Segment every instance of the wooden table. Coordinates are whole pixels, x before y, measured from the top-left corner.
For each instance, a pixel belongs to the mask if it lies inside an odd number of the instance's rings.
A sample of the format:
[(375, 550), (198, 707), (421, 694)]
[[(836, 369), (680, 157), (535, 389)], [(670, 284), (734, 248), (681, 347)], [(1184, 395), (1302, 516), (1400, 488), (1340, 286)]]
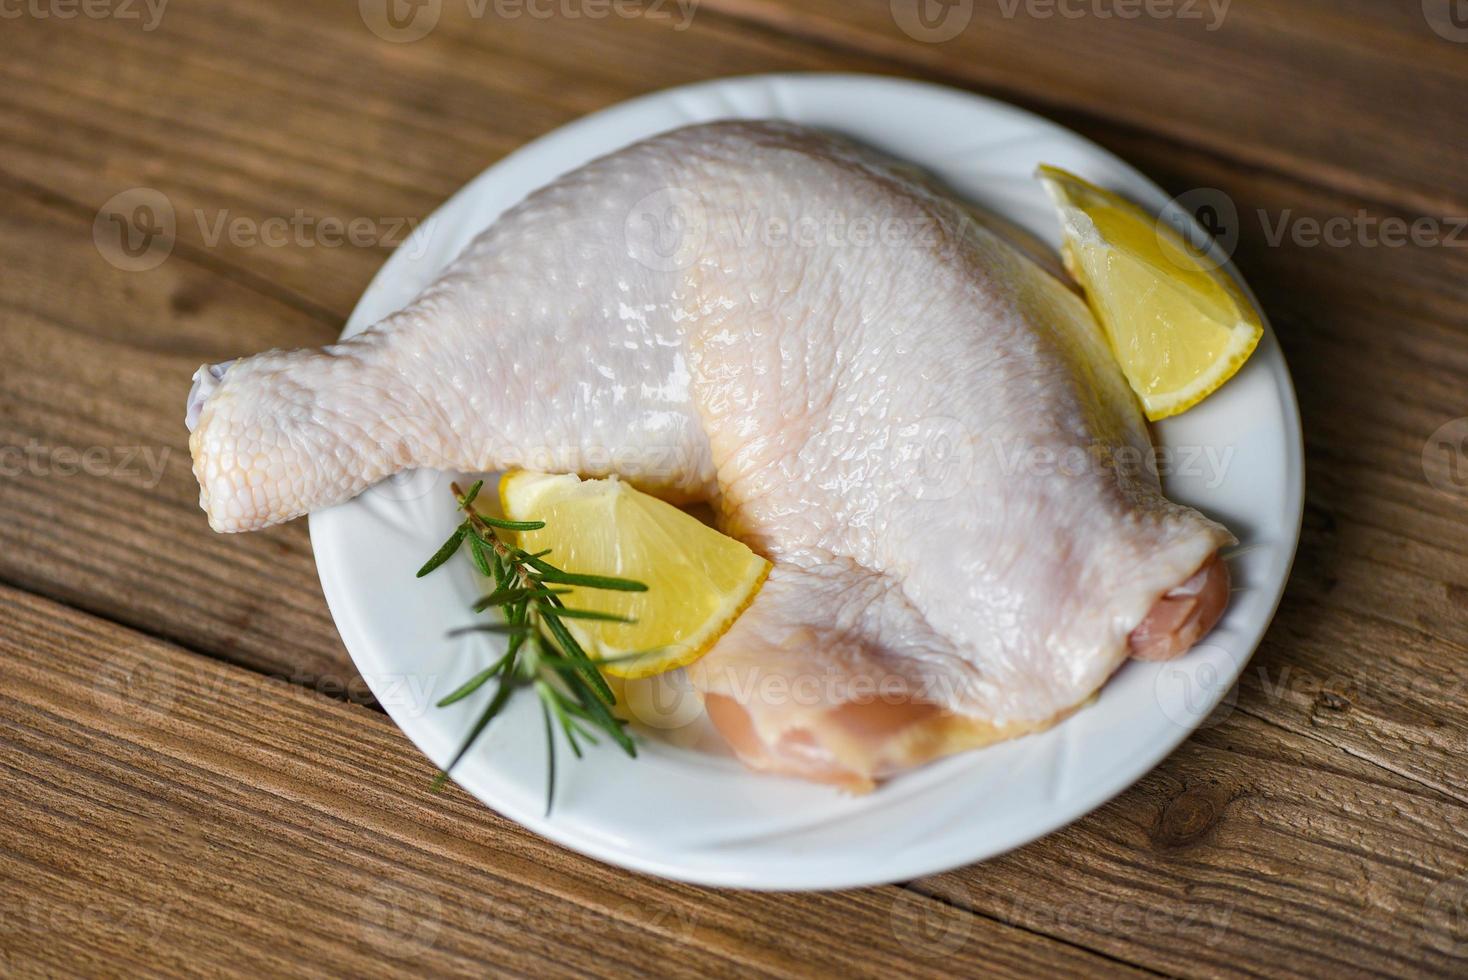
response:
[[(1444, 0), (1234, 0), (1224, 16), (1194, 0), (1144, 7), (1121, 0), (958, 0), (920, 20), (908, 0), (703, 0), (695, 9), (576, 0), (430, 0), (385, 19), (381, 0), (177, 0), (160, 11), (133, 0), (6, 0), (0, 25), (0, 904), (0, 974), (350, 973), (961, 974), (1468, 974), (1468, 444), (1468, 26)], [(303, 522), (244, 538), (212, 535), (198, 509), (181, 414), (191, 372), (203, 361), (330, 340), (402, 231), (498, 157), (584, 113), (657, 88), (743, 72), (858, 70), (925, 78), (1011, 100), (1084, 132), (1179, 192), (1235, 206), (1236, 260), (1270, 312), (1294, 373), (1304, 413), (1309, 485), (1304, 535), (1285, 603), (1229, 707), (1133, 789), (1065, 830), (989, 863), (893, 887), (834, 894), (756, 895), (680, 886), (608, 868), (537, 839), (457, 791), (427, 793), (430, 766), (367, 699), (322, 601)], [(135, 217), (132, 254), (122, 249), (112, 213)], [(162, 194), (175, 219), (144, 208)]]

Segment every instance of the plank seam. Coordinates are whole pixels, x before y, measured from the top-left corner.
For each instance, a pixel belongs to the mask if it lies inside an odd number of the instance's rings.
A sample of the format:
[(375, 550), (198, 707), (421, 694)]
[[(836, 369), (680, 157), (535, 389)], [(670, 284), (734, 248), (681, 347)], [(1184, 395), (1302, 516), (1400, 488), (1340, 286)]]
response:
[(1459, 796), (1431, 783), (1412, 773), (1396, 770), (1369, 756), (1352, 751), (1348, 745), (1334, 743), (1313, 730), (1292, 728), (1244, 706), (1238, 706), (1239, 712), (1289, 735), (1305, 738), (1338, 751), (1351, 758), (1417, 786), (1441, 803), (1455, 804), (1459, 806), (1468, 806), (1468, 797)]
[(1020, 923), (1007, 920), (998, 915), (961, 905), (948, 899), (940, 894), (925, 892), (914, 882), (905, 882), (898, 887), (937, 902), (946, 907), (968, 913), (977, 918), (992, 921), (1036, 937), (1040, 939), (1057, 943), (1121, 966), (1127, 967), (1152, 976), (1165, 978), (1169, 975), (1147, 966), (1139, 964), (1099, 949), (1089, 947), (1068, 938), (1038, 930)]

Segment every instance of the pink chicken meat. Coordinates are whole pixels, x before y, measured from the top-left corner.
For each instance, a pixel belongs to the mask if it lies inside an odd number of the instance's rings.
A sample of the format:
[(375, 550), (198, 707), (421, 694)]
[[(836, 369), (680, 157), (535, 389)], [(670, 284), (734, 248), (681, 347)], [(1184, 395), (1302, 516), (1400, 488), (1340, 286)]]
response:
[(1228, 597), (1224, 528), (1161, 495), (1142, 414), (1083, 301), (948, 196), (871, 151), (815, 130), (774, 122), (722, 122), (676, 130), (619, 151), (560, 178), (499, 218), (408, 306), (353, 339), (318, 350), (273, 351), (199, 371), (187, 414), (202, 505), (217, 531), (257, 529), (347, 500), (379, 480), (413, 466), (489, 472), (513, 467), (620, 476), (675, 501), (708, 500), (721, 528), (775, 562), (765, 588), (711, 652), (687, 670), (716, 725), (748, 766), (865, 791), (883, 777), (948, 753), (1046, 728), (1086, 702), (1129, 655), (1155, 660), (1181, 655), (1220, 617)]

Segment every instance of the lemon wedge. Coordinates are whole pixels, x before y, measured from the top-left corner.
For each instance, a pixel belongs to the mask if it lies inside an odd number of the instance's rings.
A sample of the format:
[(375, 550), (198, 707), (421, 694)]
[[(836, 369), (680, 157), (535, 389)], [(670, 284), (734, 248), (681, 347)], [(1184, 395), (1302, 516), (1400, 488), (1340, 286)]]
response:
[(507, 518), (517, 521), (544, 521), (545, 528), (517, 533), (518, 545), (529, 553), (550, 550), (545, 559), (567, 573), (631, 578), (649, 586), (646, 592), (609, 591), (578, 587), (561, 597), (567, 606), (632, 619), (632, 623), (579, 619), (564, 621), (590, 654), (607, 660), (604, 671), (626, 679), (652, 676), (692, 662), (706, 652), (752, 601), (772, 566), (743, 544), (711, 528), (693, 516), (618, 479), (582, 480), (575, 476), (512, 471), (500, 479), (500, 502)]
[(1264, 330), (1257, 313), (1229, 276), (1173, 229), (1126, 200), (1060, 168), (1042, 164), (1036, 173), (1058, 210), (1064, 235), (1062, 258), (1068, 271), (1082, 286), (1129, 383), (1139, 397), (1148, 420), (1157, 421), (1192, 408), (1237, 373), (1258, 344)]

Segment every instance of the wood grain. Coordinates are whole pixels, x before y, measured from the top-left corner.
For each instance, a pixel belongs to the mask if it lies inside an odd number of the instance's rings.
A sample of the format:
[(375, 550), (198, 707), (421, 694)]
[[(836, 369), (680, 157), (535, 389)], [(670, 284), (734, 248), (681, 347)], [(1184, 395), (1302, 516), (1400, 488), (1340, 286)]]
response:
[(103, 261), (91, 238), (91, 223), (0, 185), (0, 260), (6, 269), (0, 346), (0, 446), (6, 447), (0, 491), (0, 574), (7, 580), (272, 673), (362, 694), (321, 599), (303, 523), (253, 538), (228, 539), (202, 532), (182, 414), (190, 376), (201, 361), (218, 359), (240, 335), (260, 340), (262, 347), (328, 341), (335, 331), (287, 305), (177, 256), (150, 273), (124, 273)]
[(1436, 215), (1468, 213), (1468, 186), (1463, 177), (1468, 159), (1468, 110), (1460, 94), (1468, 50), (1434, 31), (1421, 3), (1325, 0), (1253, 0), (1130, 4), (1106, 0), (998, 0), (930, 6), (926, 25), (915, 17), (918, 0), (707, 0), (703, 8), (823, 43), (891, 59), (961, 84), (978, 86), (1061, 115), (1073, 114), (1166, 138), (1238, 164), (1284, 172), (1359, 198)]
[[(1301, 241), (1311, 222), (1432, 218), (1445, 238), (1468, 205), (1463, 99), (1468, 50), (1424, 31), (1417, 4), (1237, 2), (1218, 32), (1173, 22), (1005, 17), (978, 3), (973, 27), (941, 45), (903, 36), (884, 2), (706, 0), (688, 31), (654, 19), (473, 19), (454, 3), (423, 41), (390, 45), (369, 32), (351, 4), (310, 3), (178, 5), (153, 33), (108, 20), (7, 21), (0, 52), (0, 447), (26, 463), (0, 479), (0, 580), (294, 684), (272, 683), (10, 592), (0, 604), (0, 650), (21, 650), (0, 683), (8, 751), (0, 766), (26, 803), (17, 822), (2, 821), (6, 897), (17, 899), (28, 964), (139, 965), (158, 950), (164, 964), (303, 971), (397, 967), (361, 922), (387, 912), (432, 969), (529, 971), (569, 939), (562, 968), (602, 972), (652, 965), (634, 947), (659, 949), (658, 972), (853, 970), (854, 937), (877, 936), (868, 971), (1144, 968), (1186, 975), (1455, 974), (1468, 939), (1450, 913), (1468, 903), (1468, 710), (1461, 665), (1468, 648), (1468, 496), (1423, 459), (1430, 435), (1467, 412), (1468, 237), (1423, 248), (1375, 246), (1357, 229), (1338, 247)], [(1300, 554), (1286, 599), (1226, 718), (1199, 735), (1137, 787), (1075, 826), (999, 860), (914, 885), (940, 903), (903, 891), (759, 899), (664, 885), (571, 858), (454, 795), (421, 799), (422, 764), (378, 716), (298, 691), (363, 696), (321, 600), (303, 524), (232, 539), (210, 534), (198, 511), (180, 418), (189, 375), (199, 362), (330, 339), (390, 247), (211, 242), (207, 231), (224, 218), (367, 218), (385, 238), (393, 221), (417, 220), (496, 157), (575, 116), (650, 89), (720, 75), (783, 69), (881, 70), (959, 83), (1047, 111), (1140, 166), (1174, 192), (1220, 192), (1238, 213), (1236, 260), (1273, 319), (1299, 389), (1307, 437), (1308, 507)], [(180, 220), (171, 256), (152, 271), (127, 273), (108, 263), (91, 238), (98, 207), (138, 185), (164, 192)], [(138, 657), (207, 682), (159, 710), (85, 692), (126, 678)], [(888, 907), (941, 953), (963, 932), (954, 960), (901, 949)], [(552, 907), (547, 920), (495, 922), (492, 908)], [(176, 893), (186, 897), (156, 928), (133, 916)], [(100, 448), (101, 472), (63, 475), (63, 461)], [(113, 680), (87, 681), (82, 667), (116, 656)], [(92, 843), (90, 860), (66, 856), (57, 841)], [(612, 948), (599, 965), (578, 929)], [(318, 897), (291, 870), (332, 884)], [(676, 921), (697, 913), (691, 939)]]
[(1349, 758), (1315, 740), (1298, 738), (1254, 717), (1246, 699), (1189, 742), (1137, 786), (1094, 814), (1049, 838), (994, 861), (916, 883), (916, 888), (1018, 925), (1178, 976), (1452, 975), (1458, 968), (1462, 934), (1455, 920), (1442, 918), (1442, 904), (1468, 900), (1468, 817), (1455, 799), (1423, 792), (1414, 782)]
[(191, 975), (208, 973), (341, 976), (507, 973), (528, 976), (667, 976), (836, 974), (883, 977), (901, 971), (1021, 976), (1052, 971), (1135, 974), (1112, 961), (898, 888), (803, 896), (711, 891), (644, 878), (574, 856), (502, 820), (459, 791), (431, 792), (431, 768), (382, 715), (197, 656), (32, 596), (0, 587), (0, 774), (7, 803), (0, 829), (0, 942), (8, 975), (57, 973)]

